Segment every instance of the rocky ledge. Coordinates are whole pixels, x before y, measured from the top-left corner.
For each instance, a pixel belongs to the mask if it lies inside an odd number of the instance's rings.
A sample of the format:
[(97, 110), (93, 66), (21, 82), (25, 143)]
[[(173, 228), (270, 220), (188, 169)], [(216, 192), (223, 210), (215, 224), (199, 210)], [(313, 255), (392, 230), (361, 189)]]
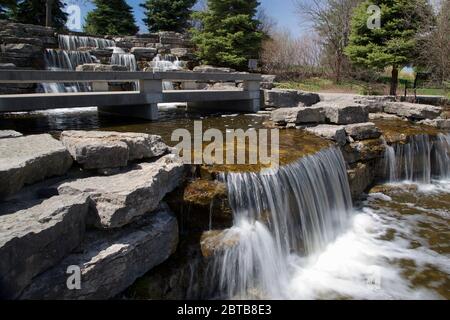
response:
[[(159, 136), (130, 133), (69, 131), (61, 133), (61, 141), (47, 135), (22, 136), (15, 132), (3, 132), (7, 138), (0, 139), (0, 176), (4, 182), (0, 188), (2, 196), (9, 196), (0, 205), (0, 299), (106, 299), (111, 298), (123, 291), (139, 277), (166, 260), (176, 250), (179, 235), (177, 219), (163, 200), (166, 195), (184, 183), (185, 165), (173, 155), (167, 154), (169, 150)], [(70, 285), (71, 269), (80, 282), (74, 287)], [(107, 173), (93, 170), (105, 167), (114, 168)]]

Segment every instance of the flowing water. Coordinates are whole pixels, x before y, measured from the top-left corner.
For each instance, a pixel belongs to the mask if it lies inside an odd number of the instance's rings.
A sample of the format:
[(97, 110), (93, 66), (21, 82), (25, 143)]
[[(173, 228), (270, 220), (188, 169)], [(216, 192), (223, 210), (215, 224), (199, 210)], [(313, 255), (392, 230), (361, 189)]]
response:
[[(388, 149), (386, 163), (396, 164), (388, 169), (388, 184), (376, 186), (365, 201), (352, 207), (345, 166), (339, 149), (331, 148), (328, 142), (299, 130), (282, 130), (280, 134), (281, 154), (285, 157), (278, 171), (260, 173), (252, 172), (231, 172), (220, 177), (228, 186), (230, 204), (234, 213), (234, 226), (225, 233), (225, 248), (213, 261), (207, 278), (214, 291), (209, 297), (235, 298), (302, 299), (450, 299), (450, 237), (448, 225), (450, 216), (450, 147), (448, 134), (441, 134), (433, 138), (419, 135), (409, 140), (409, 144), (395, 145)], [(1, 115), (0, 122), (1, 129), (15, 129), (24, 133), (59, 132), (67, 129), (130, 131), (162, 135), (171, 146), (170, 135), (175, 128), (186, 128), (192, 132), (194, 120), (203, 120), (204, 129), (217, 128), (224, 131), (235, 128), (251, 129), (263, 127), (264, 117), (239, 115), (227, 117), (201, 114), (186, 114), (185, 110), (177, 109), (162, 113), (161, 121), (151, 122), (98, 115), (96, 109), (88, 110), (74, 110), (70, 113), (34, 113)], [(192, 271), (192, 290), (200, 286), (195, 267)]]

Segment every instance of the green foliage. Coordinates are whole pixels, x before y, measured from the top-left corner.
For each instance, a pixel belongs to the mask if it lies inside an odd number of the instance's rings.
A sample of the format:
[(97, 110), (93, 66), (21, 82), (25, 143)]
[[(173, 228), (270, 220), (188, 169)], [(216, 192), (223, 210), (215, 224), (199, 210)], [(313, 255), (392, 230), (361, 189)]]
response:
[(148, 0), (140, 6), (145, 9), (146, 18), (143, 20), (150, 32), (167, 31), (183, 32), (188, 27), (188, 23), (191, 13), (191, 9), (196, 2), (196, 0)]
[(93, 0), (96, 7), (93, 11), (89, 12), (87, 16), (84, 28), (85, 32), (94, 35), (135, 35), (139, 30), (136, 24), (131, 7), (127, 4), (125, 0)]
[(261, 47), (261, 43), (264, 36), (259, 28), (260, 23), (255, 17), (259, 3), (257, 0), (208, 0), (208, 9), (203, 12), (197, 12), (193, 14), (194, 19), (199, 21), (199, 27), (191, 30), (192, 34), (192, 41), (196, 44), (198, 57), (203, 63), (226, 67), (231, 67), (240, 70), (246, 70), (249, 59), (257, 58)]
[[(17, 9), (12, 13), (12, 17), (14, 21), (27, 24), (44, 25), (46, 24), (46, 0), (25, 0), (21, 1), (18, 1)], [(64, 1), (58, 0), (54, 0), (52, 8), (52, 27), (55, 27), (57, 29), (64, 29), (68, 17), (67, 13), (62, 10), (66, 5)]]
[[(395, 66), (400, 69), (410, 63), (414, 58), (416, 43), (416, 35), (430, 20), (432, 14), (431, 8), (426, 0), (369, 0), (358, 6), (354, 13), (352, 21), (352, 29), (349, 46), (346, 49), (346, 53), (355, 64), (376, 69), (381, 70), (388, 66)], [(370, 4), (375, 4), (381, 8), (381, 28), (371, 30), (367, 26), (367, 22), (371, 14), (367, 13), (367, 9)]]
[(13, 18), (14, 13), (17, 9), (17, 0), (2, 0), (0, 4), (0, 19), (9, 19)]

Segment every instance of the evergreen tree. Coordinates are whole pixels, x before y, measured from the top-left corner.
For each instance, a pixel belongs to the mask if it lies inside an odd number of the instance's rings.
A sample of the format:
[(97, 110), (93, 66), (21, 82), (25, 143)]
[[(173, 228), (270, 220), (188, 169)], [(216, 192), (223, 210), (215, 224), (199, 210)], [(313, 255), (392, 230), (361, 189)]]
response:
[(192, 39), (197, 47), (197, 55), (204, 63), (235, 68), (239, 70), (245, 70), (249, 59), (258, 57), (264, 35), (260, 30), (260, 22), (255, 18), (259, 4), (258, 0), (208, 0), (208, 7), (205, 11), (193, 13), (193, 17), (199, 21), (199, 27), (192, 29)]
[[(379, 70), (383, 70), (387, 67), (392, 67), (391, 87), (390, 94), (395, 95), (397, 90), (399, 70), (411, 63), (415, 59), (416, 45), (416, 36), (431, 19), (432, 13), (432, 9), (426, 0), (370, 0), (363, 3), (355, 10), (352, 21), (352, 29), (349, 46), (346, 49), (346, 53), (355, 64)], [(381, 28), (368, 28), (368, 22), (372, 14), (368, 12), (368, 7), (373, 4), (381, 8)]]
[[(22, 23), (40, 25), (46, 26), (46, 0), (22, 0), (18, 2), (17, 9), (12, 15), (13, 19), (18, 22)], [(52, 27), (59, 29), (64, 29), (67, 20), (68, 14), (63, 10), (67, 4), (63, 1), (59, 0), (54, 0), (52, 8)]]
[(167, 31), (183, 32), (188, 27), (188, 23), (191, 13), (191, 9), (196, 2), (196, 0), (148, 0), (143, 4), (140, 5), (145, 9), (146, 18), (143, 20), (150, 32)]
[(17, 9), (17, 0), (1, 0), (0, 5), (0, 19), (9, 19), (13, 18), (14, 14), (14, 13)]
[(132, 9), (126, 2), (125, 0), (93, 0), (96, 7), (93, 11), (89, 12), (87, 16), (84, 28), (85, 32), (94, 35), (135, 35), (139, 30), (135, 22)]

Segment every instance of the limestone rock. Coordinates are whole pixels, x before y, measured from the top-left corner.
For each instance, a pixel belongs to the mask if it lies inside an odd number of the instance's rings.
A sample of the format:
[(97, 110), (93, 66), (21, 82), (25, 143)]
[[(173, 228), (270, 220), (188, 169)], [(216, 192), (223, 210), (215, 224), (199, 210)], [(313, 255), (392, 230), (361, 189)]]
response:
[(213, 72), (222, 73), (228, 73), (235, 72), (236, 70), (229, 68), (223, 68), (215, 67), (208, 65), (202, 65), (200, 66), (196, 66), (193, 70), (194, 72), (211, 73), (209, 72), (215, 73)]
[(29, 285), (32, 279), (57, 263), (80, 244), (85, 233), (86, 217), (88, 210), (88, 202), (87, 197), (79, 196), (69, 196), (65, 195), (51, 198), (33, 207), (10, 214), (0, 216), (0, 298), (15, 299), (25, 287)]
[(181, 183), (184, 176), (184, 167), (182, 163), (174, 159), (173, 155), (168, 155), (153, 163), (143, 163), (134, 167), (133, 170), (112, 176), (103, 176), (81, 179), (66, 183), (59, 186), (58, 190), (60, 194), (71, 194), (73, 195), (84, 194), (90, 197), (91, 203), (91, 208), (89, 214), (89, 224), (103, 229), (118, 228), (130, 223), (133, 219), (157, 208), (160, 202), (167, 193), (172, 191)]
[(23, 136), (22, 134), (16, 131), (12, 130), (0, 130), (0, 139), (11, 138), (19, 137)]
[(344, 157), (347, 163), (353, 164), (359, 161), (367, 161), (381, 158), (384, 156), (385, 146), (381, 138), (376, 139), (372, 139), (354, 142), (348, 144), (341, 148)]
[(381, 119), (390, 120), (401, 120), (401, 117), (397, 116), (397, 115), (380, 112), (378, 114), (378, 112), (376, 113), (370, 113), (369, 116), (369, 120), (377, 120)]
[(317, 123), (321, 123), (325, 122), (325, 115), (323, 109), (319, 107), (296, 107), (294, 108), (281, 108), (276, 110), (272, 112), (271, 117), (272, 121), (279, 124), (295, 123), (296, 124)]
[(417, 120), (428, 119), (432, 120), (437, 118), (440, 114), (443, 111), (441, 107), (431, 106), (433, 105), (416, 104), (405, 102), (392, 102), (385, 105), (384, 112), (392, 114)]
[(122, 167), (127, 165), (129, 161), (157, 157), (162, 155), (167, 152), (168, 147), (162, 140), (160, 136), (144, 134), (145, 133), (127, 133), (100, 131), (64, 131), (61, 135), (61, 140), (68, 150), (74, 159), (86, 169), (98, 169)]
[(96, 63), (88, 63), (90, 64), (86, 64), (80, 65), (76, 67), (76, 71), (89, 71), (102, 72), (121, 71), (128, 71), (128, 70), (126, 66), (116, 65), (107, 65)]
[(20, 190), (26, 184), (31, 184), (52, 176), (62, 175), (66, 173), (73, 163), (69, 153), (61, 143), (48, 134), (41, 134), (21, 137), (0, 139), (0, 198), (11, 195)]
[(151, 60), (155, 57), (157, 53), (157, 49), (148, 47), (134, 47), (129, 51), (133, 54), (134, 54), (137, 60), (141, 60), (145, 59), (147, 60)]
[(347, 140), (345, 128), (344, 126), (332, 125), (323, 124), (315, 127), (307, 128), (306, 131), (326, 139), (332, 140), (336, 142), (340, 145), (345, 145)]
[(202, 235), (200, 242), (202, 254), (205, 258), (213, 257), (222, 253), (226, 250), (234, 247), (238, 245), (240, 240), (240, 236), (238, 232), (237, 232), (232, 229), (225, 229), (227, 230), (219, 231), (216, 230), (204, 232)]
[[(165, 261), (176, 249), (178, 242), (178, 225), (176, 219), (166, 206), (162, 206), (158, 211), (144, 217), (126, 227), (113, 232), (91, 231), (87, 234), (84, 243), (77, 252), (70, 255), (58, 265), (35, 278), (33, 282), (24, 292), (20, 299), (70, 300), (101, 299), (112, 298), (130, 286), (138, 278), (142, 276), (154, 267)], [(69, 290), (66, 285), (68, 276), (66, 272), (69, 266), (78, 266), (81, 271), (81, 290)]]
[(1, 69), (6, 70), (16, 69), (17, 68), (15, 64), (11, 63), (0, 63), (0, 71)]
[(385, 105), (389, 102), (393, 102), (395, 101), (395, 97), (391, 96), (355, 96), (353, 99), (354, 102), (363, 105), (366, 111), (370, 113), (379, 113), (383, 112)]
[(316, 105), (317, 107), (321, 106), (324, 110), (327, 118), (331, 123), (343, 125), (357, 123), (363, 123), (368, 121), (368, 113), (362, 105), (352, 102), (345, 100), (339, 100), (341, 101), (327, 102), (321, 102)]
[(310, 106), (317, 103), (321, 100), (318, 95), (314, 93), (309, 93), (296, 90), (276, 89), (271, 90), (264, 90), (264, 102), (265, 106), (269, 107), (286, 108), (291, 108), (301, 106)]
[(376, 171), (372, 163), (357, 163), (352, 169), (348, 170), (349, 183), (352, 197), (354, 200), (360, 196), (374, 183), (376, 175)]
[(364, 140), (378, 138), (381, 136), (381, 131), (376, 127), (374, 123), (368, 122), (366, 123), (362, 123), (346, 125), (345, 128), (347, 134), (355, 140)]
[(450, 130), (450, 119), (445, 119), (437, 118), (439, 119), (430, 120), (428, 119), (420, 121), (419, 123), (422, 124), (435, 127), (439, 129), (446, 130)]

